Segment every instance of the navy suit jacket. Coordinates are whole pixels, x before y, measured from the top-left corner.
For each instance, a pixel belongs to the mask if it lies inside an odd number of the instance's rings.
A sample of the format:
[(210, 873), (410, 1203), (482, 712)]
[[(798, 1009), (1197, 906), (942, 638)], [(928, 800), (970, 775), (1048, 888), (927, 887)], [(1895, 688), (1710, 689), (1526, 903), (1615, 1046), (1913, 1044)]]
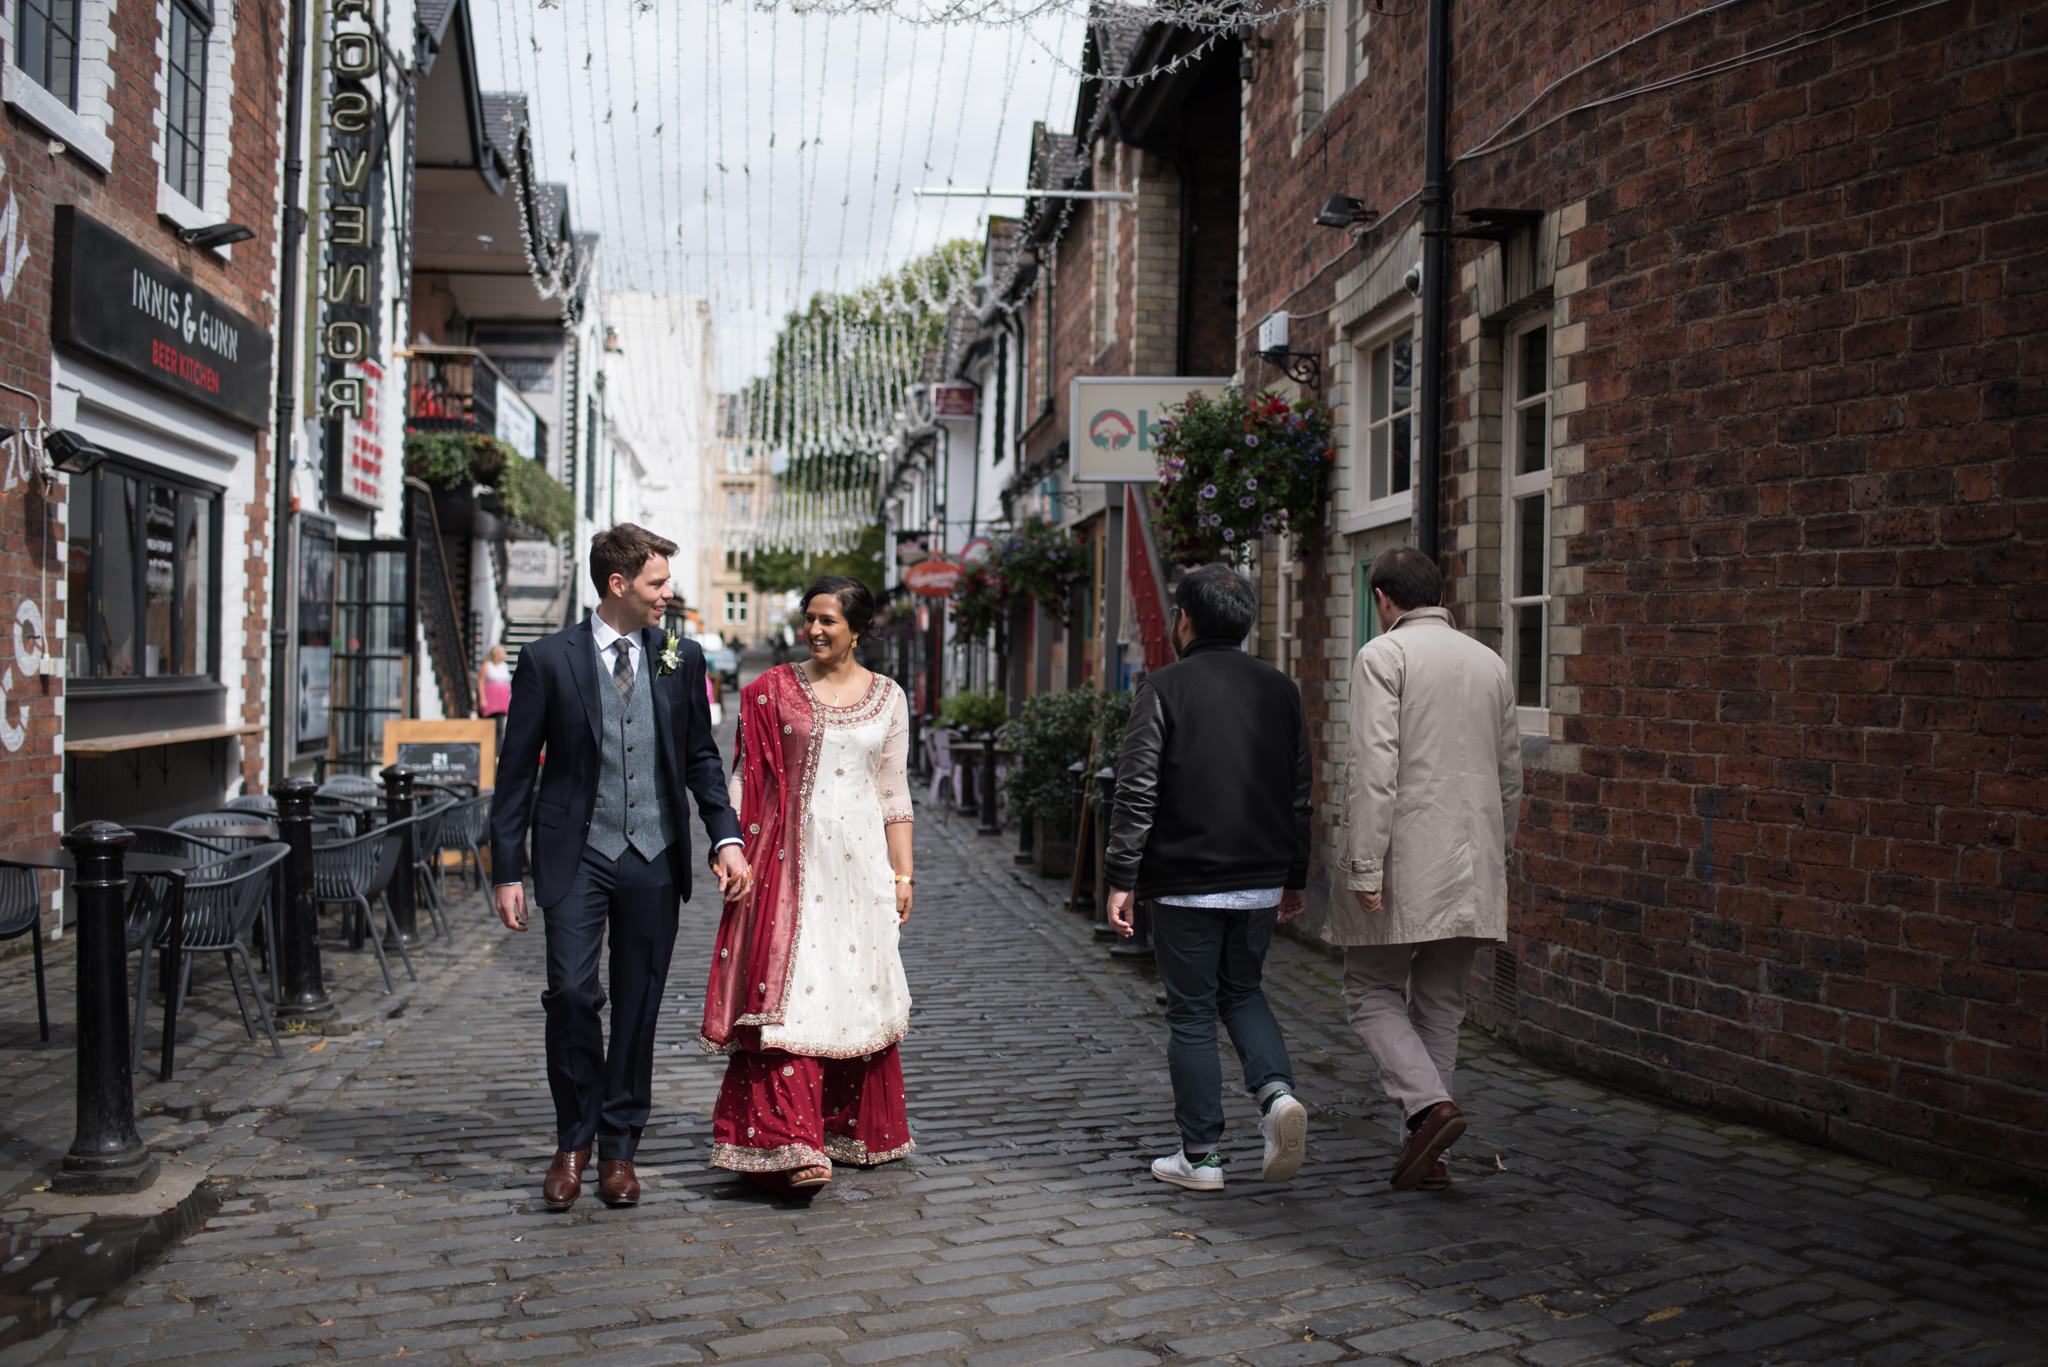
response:
[[(525, 872), (528, 819), (531, 811), (533, 877), (538, 904), (547, 909), (566, 897), (587, 843), (601, 765), (602, 703), (598, 688), (614, 686), (600, 670), (591, 625), (587, 619), (524, 647), (514, 674), (491, 812), (492, 877), (495, 884), (514, 882)], [(677, 668), (665, 675), (658, 672), (664, 633), (651, 628), (639, 634), (642, 684), (650, 684), (662, 779), (676, 836), (669, 850), (681, 898), (689, 897), (691, 865), (685, 794), (693, 794), (701, 821), (711, 844), (739, 836), (738, 821), (729, 803), (706, 692), (704, 655), (697, 643), (683, 639)]]

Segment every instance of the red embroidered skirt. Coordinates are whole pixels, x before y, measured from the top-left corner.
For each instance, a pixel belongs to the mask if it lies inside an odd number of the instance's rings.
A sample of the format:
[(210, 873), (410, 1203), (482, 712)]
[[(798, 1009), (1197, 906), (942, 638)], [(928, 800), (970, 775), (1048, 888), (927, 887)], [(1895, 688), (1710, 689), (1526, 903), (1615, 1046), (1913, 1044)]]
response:
[(735, 1051), (731, 1056), (714, 1111), (711, 1165), (739, 1172), (775, 1172), (815, 1165), (830, 1166), (832, 1160), (864, 1166), (887, 1162), (912, 1151), (897, 1045), (892, 1044), (872, 1054), (848, 1059), (821, 1058), (778, 1051)]

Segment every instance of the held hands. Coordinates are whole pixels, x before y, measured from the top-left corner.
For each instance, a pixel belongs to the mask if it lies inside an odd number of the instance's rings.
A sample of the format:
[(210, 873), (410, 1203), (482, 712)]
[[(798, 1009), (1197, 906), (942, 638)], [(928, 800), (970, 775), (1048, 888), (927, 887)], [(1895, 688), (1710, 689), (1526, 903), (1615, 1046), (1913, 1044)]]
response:
[(1135, 890), (1111, 889), (1107, 899), (1107, 917), (1120, 937), (1128, 939), (1134, 936), (1133, 914), (1135, 903)]
[(527, 929), (527, 919), (524, 901), (523, 884), (510, 883), (494, 887), (494, 903), (501, 921), (508, 930), (523, 931)]
[(746, 896), (751, 889), (753, 874), (745, 859), (740, 845), (728, 843), (717, 851), (714, 866), (719, 888), (724, 901), (735, 902)]

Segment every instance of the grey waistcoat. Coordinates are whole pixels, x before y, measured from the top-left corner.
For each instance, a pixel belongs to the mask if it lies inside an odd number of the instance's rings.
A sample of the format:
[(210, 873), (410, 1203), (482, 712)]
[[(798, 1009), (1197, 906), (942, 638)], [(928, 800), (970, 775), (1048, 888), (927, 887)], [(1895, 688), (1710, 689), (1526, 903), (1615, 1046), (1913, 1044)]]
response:
[(630, 846), (651, 862), (659, 858), (674, 840), (674, 825), (664, 792), (652, 702), (651, 658), (643, 648), (638, 673), (629, 698), (621, 698), (610, 676), (611, 651), (607, 650), (598, 688), (602, 709), (602, 757), (588, 843), (591, 848), (614, 861)]

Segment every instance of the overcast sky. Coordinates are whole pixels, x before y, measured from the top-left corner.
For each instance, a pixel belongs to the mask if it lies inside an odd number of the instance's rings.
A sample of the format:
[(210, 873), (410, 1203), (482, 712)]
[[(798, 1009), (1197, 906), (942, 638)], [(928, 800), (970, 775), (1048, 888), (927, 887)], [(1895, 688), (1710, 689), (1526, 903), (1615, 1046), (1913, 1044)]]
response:
[(1041, 118), (1064, 132), (1071, 122), (1082, 26), (1064, 15), (1010, 26), (921, 26), (890, 18), (761, 13), (747, 4), (689, 0), (498, 0), (471, 7), (484, 89), (524, 90), (530, 98), (542, 174), (570, 185), (575, 225), (602, 234), (604, 287), (701, 295), (714, 301), (720, 389), (731, 389), (759, 371), (781, 316), (818, 289), (851, 289), (952, 236), (977, 236), (986, 213), (1016, 213), (1020, 202), (912, 197), (923, 186), (1020, 188), (1026, 180), (1030, 125)]

